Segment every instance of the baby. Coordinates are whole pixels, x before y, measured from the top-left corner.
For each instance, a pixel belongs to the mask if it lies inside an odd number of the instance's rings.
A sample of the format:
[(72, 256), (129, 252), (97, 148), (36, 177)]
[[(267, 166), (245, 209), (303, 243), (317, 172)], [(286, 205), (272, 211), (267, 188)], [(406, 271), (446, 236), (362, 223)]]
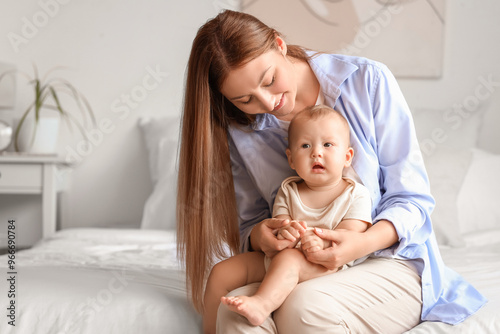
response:
[[(315, 252), (331, 246), (330, 241), (319, 238), (320, 228), (353, 230), (362, 233), (371, 226), (371, 200), (367, 189), (362, 185), (348, 178), (343, 177), (343, 169), (350, 166), (354, 153), (350, 143), (349, 127), (345, 118), (335, 110), (326, 106), (321, 105), (307, 108), (296, 115), (291, 121), (288, 132), (289, 145), (286, 152), (290, 166), (299, 174), (284, 180), (276, 196), (273, 211), (273, 218), (286, 220), (287, 224), (276, 232), (277, 238), (290, 240), (289, 248), (283, 250), (271, 259), (267, 257), (261, 252), (250, 252), (236, 255), (219, 263), (213, 268), (208, 280), (205, 293), (203, 321), (205, 333), (215, 333), (217, 310), (221, 303), (247, 318), (250, 323), (256, 326), (262, 324), (267, 317), (280, 306), (298, 283), (348, 268), (344, 266), (333, 270), (307, 260), (304, 253)], [(254, 296), (232, 296), (226, 297), (227, 293), (237, 288), (255, 282), (262, 282)]]

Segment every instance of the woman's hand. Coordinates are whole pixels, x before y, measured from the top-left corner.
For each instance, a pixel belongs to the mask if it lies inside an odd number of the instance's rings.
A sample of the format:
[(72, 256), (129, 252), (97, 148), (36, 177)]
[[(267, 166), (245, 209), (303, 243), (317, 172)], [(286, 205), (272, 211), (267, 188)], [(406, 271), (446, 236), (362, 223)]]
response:
[(324, 249), (331, 246), (331, 241), (322, 239), (315, 233), (314, 232), (312, 228), (311, 229), (307, 229), (306, 232), (302, 235), (301, 240), (301, 248), (303, 252), (316, 252)]
[(293, 244), (292, 248), (293, 247), (297, 244), (301, 237), (301, 233), (307, 229), (307, 224), (305, 221), (301, 221), (291, 220), (288, 224), (280, 228), (277, 233), (277, 237), (279, 240), (286, 239), (292, 242)]
[(367, 244), (366, 239), (367, 236), (365, 232), (362, 233), (348, 230), (332, 230), (315, 228), (314, 233), (322, 239), (331, 242), (331, 246), (314, 252), (304, 252), (307, 259), (313, 263), (319, 264), (327, 268), (332, 270), (340, 267), (347, 263), (367, 255), (371, 253), (365, 245)]
[[(252, 249), (264, 252), (267, 256), (272, 257), (285, 248), (293, 248), (293, 242), (287, 239), (278, 240), (277, 233), (283, 227), (290, 225), (290, 221), (287, 219), (282, 219), (270, 218), (262, 221), (253, 228), (251, 233), (250, 240)], [(298, 225), (299, 233), (300, 234), (302, 230)]]
[(374, 252), (394, 245), (398, 240), (398, 235), (394, 226), (390, 221), (384, 220), (380, 220), (364, 232), (360, 232), (343, 229), (332, 230), (315, 228), (314, 231), (319, 237), (332, 243), (331, 247), (326, 248), (317, 252), (305, 253), (307, 259), (314, 263), (322, 265), (329, 269), (335, 269), (351, 261), (361, 258)]

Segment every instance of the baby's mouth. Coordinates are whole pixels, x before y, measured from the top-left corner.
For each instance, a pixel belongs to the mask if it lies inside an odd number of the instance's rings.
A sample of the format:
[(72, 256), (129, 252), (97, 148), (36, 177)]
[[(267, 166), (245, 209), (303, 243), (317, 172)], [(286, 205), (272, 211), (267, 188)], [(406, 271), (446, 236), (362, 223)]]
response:
[(319, 162), (315, 162), (313, 165), (312, 169), (316, 171), (321, 171), (325, 169), (323, 165), (320, 163)]

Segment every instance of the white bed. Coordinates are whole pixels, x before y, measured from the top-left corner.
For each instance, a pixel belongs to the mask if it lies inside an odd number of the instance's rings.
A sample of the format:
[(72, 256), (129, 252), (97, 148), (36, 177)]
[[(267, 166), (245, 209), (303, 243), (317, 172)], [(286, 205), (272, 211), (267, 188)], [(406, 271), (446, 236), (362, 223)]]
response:
[[(18, 271), (16, 328), (9, 325), (5, 319), (0, 324), (0, 333), (93, 333), (177, 333), (181, 334), (200, 333), (201, 320), (186, 299), (184, 274), (176, 259), (175, 236), (172, 231), (104, 229), (76, 229), (61, 231), (52, 237), (44, 240), (35, 247), (17, 254)], [(489, 303), (475, 315), (458, 326), (451, 326), (440, 323), (423, 323), (407, 333), (415, 334), (426, 333), (500, 333), (500, 243), (459, 248), (443, 247), (442, 252), (445, 262), (471, 282), (489, 299)], [(500, 238), (500, 230), (494, 235), (490, 234), (486, 237)], [(0, 261), (4, 269), (5, 256)]]
[(484, 245), (479, 244), (460, 248), (452, 248), (446, 247), (442, 248), (442, 255), (446, 264), (458, 272), (463, 276), (488, 298), (489, 302), (480, 310), (462, 323), (456, 326), (452, 326), (441, 323), (430, 322), (426, 322), (407, 332), (413, 334), (432, 334), (450, 333), (473, 334), (500, 333), (500, 244), (498, 241), (500, 237), (500, 230), (496, 230), (494, 234), (488, 233), (484, 235), (471, 236), (471, 238), (485, 239), (496, 238), (495, 242)]
[[(198, 333), (202, 322), (186, 299), (184, 277), (176, 259), (175, 235), (173, 231), (105, 229), (69, 229), (60, 231), (53, 236), (42, 241), (31, 249), (19, 252), (16, 256), (17, 276), (16, 318), (15, 327), (10, 326), (4, 315), (0, 325), (0, 333), (45, 333), (49, 334), (78, 333)], [(1, 266), (6, 269), (6, 258), (2, 255)], [(6, 289), (2, 289), (2, 301), (6, 298)]]
[[(175, 160), (178, 120), (142, 118), (139, 123), (149, 155), (149, 164), (154, 190), (145, 205), (141, 229), (69, 229), (60, 231), (29, 249), (16, 254), (17, 276), (16, 327), (9, 326), (6, 316), (0, 323), (0, 333), (124, 333), (200, 333), (201, 320), (189, 303), (186, 295), (183, 271), (176, 258), (174, 223)], [(433, 129), (450, 125), (442, 124), (444, 111), (431, 110), (415, 112), (415, 119), (433, 192), (438, 204), (432, 216), (438, 241), (441, 246), (444, 262), (461, 274), (489, 299), (488, 304), (473, 316), (457, 326), (426, 322), (407, 332), (412, 334), (429, 333), (500, 333), (500, 178), (500, 156), (475, 148), (481, 121), (480, 115), (473, 115), (457, 129), (447, 129), (448, 141), (427, 145)], [(1, 305), (8, 305), (4, 275), (2, 279)], [(7, 273), (7, 256), (1, 256), (0, 267)]]

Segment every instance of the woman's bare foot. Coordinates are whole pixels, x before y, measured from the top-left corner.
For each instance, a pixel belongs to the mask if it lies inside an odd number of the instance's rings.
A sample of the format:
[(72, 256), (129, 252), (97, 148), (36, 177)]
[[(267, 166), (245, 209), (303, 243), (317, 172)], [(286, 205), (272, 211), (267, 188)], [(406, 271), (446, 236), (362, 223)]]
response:
[(256, 296), (236, 296), (234, 297), (222, 297), (221, 302), (227, 306), (230, 310), (239, 314), (247, 318), (247, 319), (252, 325), (257, 326), (261, 325), (270, 314), (272, 312), (267, 312), (265, 308), (264, 304), (260, 297)]

